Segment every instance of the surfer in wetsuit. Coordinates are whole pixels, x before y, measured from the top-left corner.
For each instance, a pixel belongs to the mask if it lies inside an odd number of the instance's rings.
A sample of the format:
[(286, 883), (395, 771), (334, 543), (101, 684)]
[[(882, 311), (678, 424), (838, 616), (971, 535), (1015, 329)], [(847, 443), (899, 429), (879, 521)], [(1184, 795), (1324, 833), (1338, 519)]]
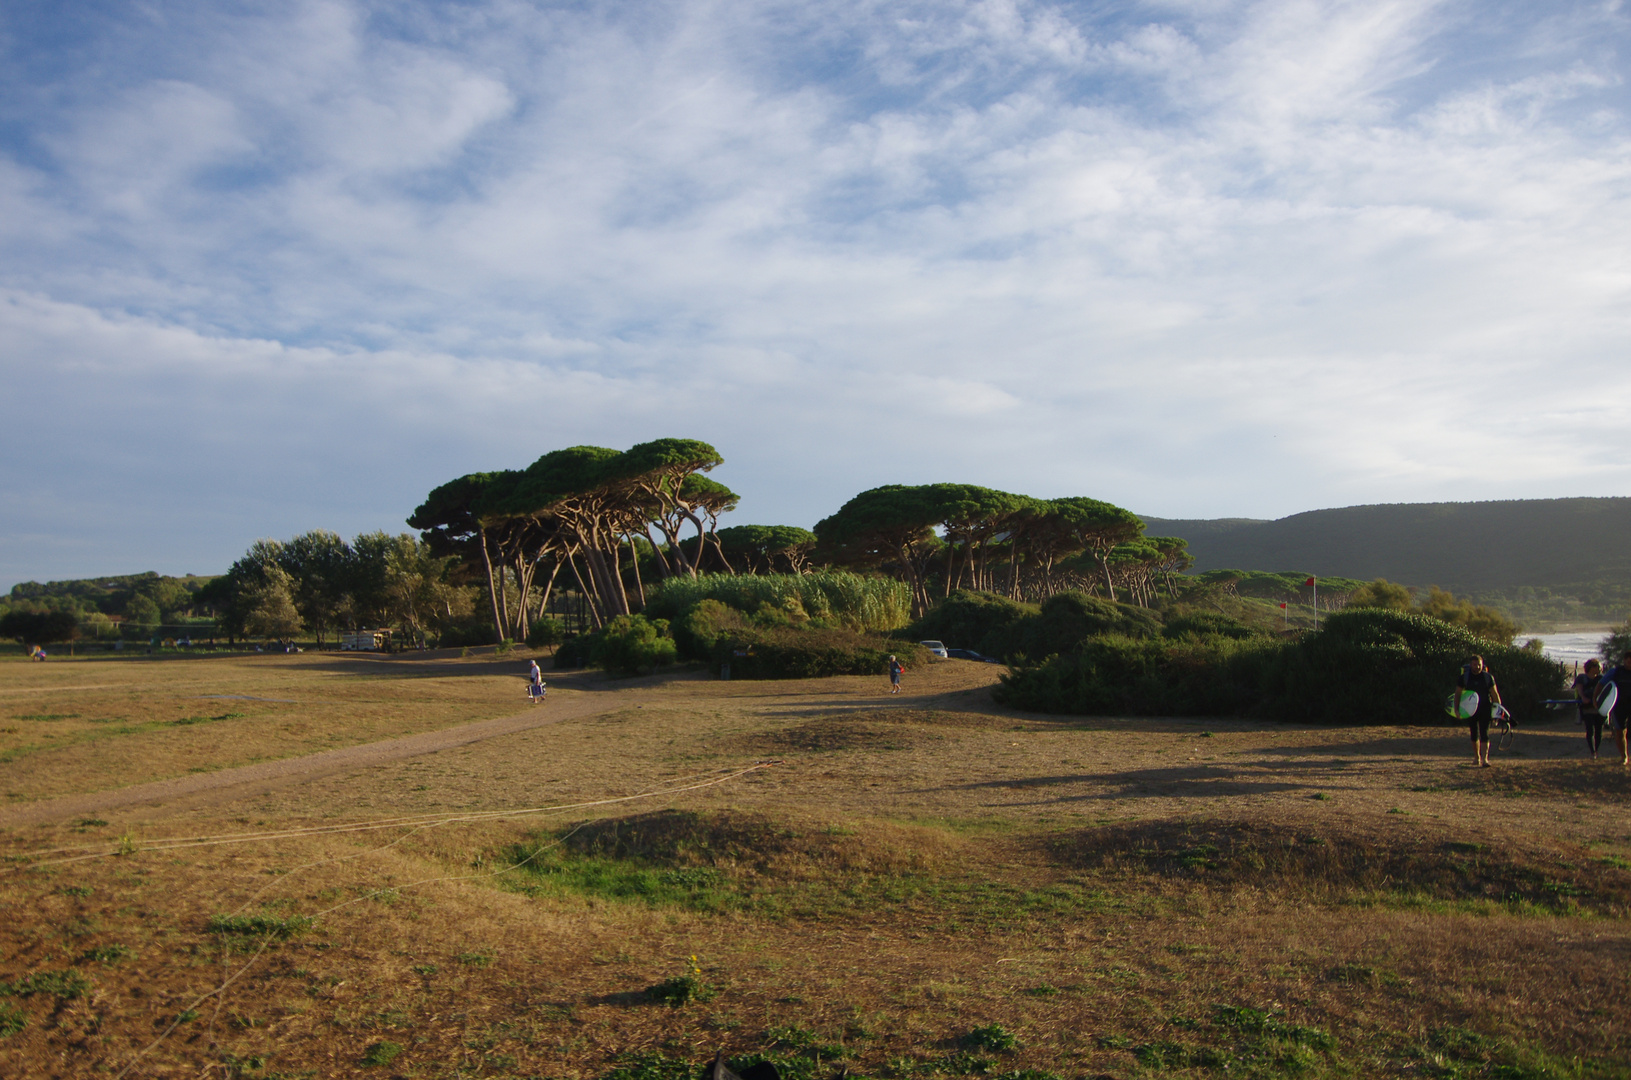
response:
[[(1476, 711), (1468, 718), (1470, 737), (1479, 767), (1489, 767), (1490, 738), (1489, 733), (1493, 705), (1500, 703), (1500, 696), (1493, 674), (1485, 668), (1482, 656), (1471, 656), (1456, 683), (1459, 689), (1472, 691), (1478, 694), (1478, 705)], [(1631, 670), (1627, 674), (1631, 680)]]
[(1603, 681), (1615, 683), (1617, 694), (1617, 700), (1608, 717), (1610, 728), (1614, 735), (1616, 746), (1622, 756), (1622, 765), (1631, 764), (1631, 758), (1627, 751), (1627, 728), (1631, 721), (1631, 650), (1624, 653), (1620, 663), (1603, 675)]
[(1602, 741), (1604, 718), (1596, 708), (1596, 696), (1602, 682), (1601, 667), (1597, 659), (1588, 659), (1584, 666), (1584, 672), (1574, 678), (1573, 687), (1578, 704), (1581, 721), (1585, 728), (1586, 739), (1591, 758), (1596, 760)]

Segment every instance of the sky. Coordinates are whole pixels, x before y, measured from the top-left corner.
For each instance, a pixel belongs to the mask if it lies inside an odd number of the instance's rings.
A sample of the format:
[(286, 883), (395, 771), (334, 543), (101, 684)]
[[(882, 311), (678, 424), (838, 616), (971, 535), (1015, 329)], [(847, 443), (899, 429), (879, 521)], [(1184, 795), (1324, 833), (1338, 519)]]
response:
[(8, 0), (0, 15), (0, 584), (139, 571), (220, 573), (257, 538), (404, 529), (428, 490), (466, 472), (523, 467), (550, 449), (678, 437), (710, 441), (726, 460), (713, 474), (743, 497), (728, 522), (811, 526), (860, 491), (885, 483), (970, 482), (1041, 497), (1091, 495), (1158, 518), (1262, 517), (1364, 503), (1630, 494), (1631, 137), (1625, 76), (1631, 14), (1618, 2), (1188, 0), (1112, 3), (934, 0), (274, 3)]

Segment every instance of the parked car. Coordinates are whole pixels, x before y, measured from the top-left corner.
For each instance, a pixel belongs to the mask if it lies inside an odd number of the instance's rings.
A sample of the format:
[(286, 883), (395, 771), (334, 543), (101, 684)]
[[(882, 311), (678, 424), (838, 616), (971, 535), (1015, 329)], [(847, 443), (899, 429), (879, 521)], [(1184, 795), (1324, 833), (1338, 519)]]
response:
[(987, 663), (996, 663), (1000, 662), (970, 649), (953, 648), (945, 651), (948, 657)]
[(937, 658), (942, 659), (948, 658), (948, 652), (943, 643), (937, 640), (929, 640), (918, 643), (929, 650), (931, 654)]

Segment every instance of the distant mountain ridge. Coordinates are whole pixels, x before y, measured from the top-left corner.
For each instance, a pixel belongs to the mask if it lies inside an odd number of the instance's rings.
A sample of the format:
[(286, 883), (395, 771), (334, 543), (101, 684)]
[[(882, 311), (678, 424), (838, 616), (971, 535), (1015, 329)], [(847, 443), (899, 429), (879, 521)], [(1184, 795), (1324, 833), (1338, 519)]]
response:
[(1446, 503), (1381, 504), (1311, 511), (1276, 520), (1144, 518), (1147, 535), (1177, 536), (1187, 540), (1198, 570), (1220, 569), (1287, 570), (1371, 580), (1379, 577), (1414, 585), (1436, 584), (1451, 590), (1501, 590), (1527, 586), (1568, 586), (1591, 582), (1631, 583), (1631, 497), (1612, 497)]

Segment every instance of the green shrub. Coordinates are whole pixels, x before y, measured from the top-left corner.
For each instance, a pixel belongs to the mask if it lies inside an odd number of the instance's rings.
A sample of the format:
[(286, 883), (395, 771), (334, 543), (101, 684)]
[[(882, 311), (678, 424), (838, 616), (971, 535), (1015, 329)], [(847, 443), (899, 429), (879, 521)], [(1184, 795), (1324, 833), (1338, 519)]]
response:
[(991, 655), (995, 655), (995, 646), (987, 646), (987, 640), (1006, 633), (1017, 623), (1038, 614), (1037, 606), (1018, 602), (993, 593), (969, 590), (957, 590), (908, 627), (904, 634), (914, 640), (939, 640), (949, 646), (970, 649)]
[(1161, 632), (1161, 623), (1155, 615), (1146, 609), (1099, 599), (1080, 592), (1063, 592), (1046, 600), (1035, 615), (1016, 621), (1003, 630), (988, 636), (981, 651), (1000, 659), (1012, 661), (1024, 657), (1037, 658), (1070, 652), (1086, 639), (1103, 635), (1117, 635), (1132, 638), (1154, 637)]
[(1521, 722), (1541, 719), (1545, 714), (1544, 700), (1559, 696), (1565, 683), (1562, 664), (1510, 644), (1494, 644), (1468, 629), (1419, 614), (1379, 609), (1341, 611), (1327, 618), (1320, 632), (1306, 635), (1276, 654), (1264, 674), (1262, 714), (1284, 719), (1362, 722), (1383, 718), (1420, 721), (1442, 719), (1442, 703), (1469, 655), (1480, 654), (1496, 677), (1503, 701)]
[(1204, 612), (1194, 612), (1167, 619), (1161, 630), (1162, 636), (1170, 639), (1220, 637), (1244, 640), (1268, 635), (1263, 630), (1226, 615)]
[(581, 634), (566, 637), (556, 650), (553, 657), (553, 667), (558, 670), (573, 670), (589, 667), (599, 640), (597, 634)]
[(1631, 619), (1625, 623), (1613, 628), (1607, 636), (1599, 643), (1598, 654), (1609, 666), (1617, 665), (1627, 652), (1631, 652)]
[(675, 642), (669, 634), (668, 620), (649, 620), (643, 615), (618, 615), (598, 634), (592, 655), (593, 662), (613, 675), (637, 675), (642, 671), (673, 663), (678, 658)]
[(1147, 638), (1161, 633), (1161, 621), (1147, 609), (1108, 601), (1079, 592), (1058, 593), (1038, 606), (1019, 603), (996, 594), (959, 590), (905, 630), (913, 640), (934, 639), (955, 647), (969, 648), (999, 659), (1037, 658), (1069, 652), (1088, 637), (1109, 634)]
[(687, 614), (673, 624), (675, 641), (680, 654), (688, 659), (709, 660), (714, 656), (717, 642), (720, 638), (748, 628), (750, 624), (746, 615), (716, 599), (703, 599)]
[(1250, 711), (1261, 699), (1262, 656), (1283, 646), (1268, 638), (1241, 639), (1221, 637), (1171, 639), (1104, 636), (1082, 641), (1073, 652), (1049, 657), (1040, 664), (1018, 666), (1004, 676), (995, 696), (1003, 703), (1034, 711), (1094, 715), (1235, 715)]
[(555, 617), (542, 617), (530, 623), (526, 637), (526, 644), (534, 649), (559, 644), (565, 636), (564, 623)]
[(1016, 667), (997, 690), (1000, 701), (1034, 711), (1096, 715), (1262, 715), (1286, 720), (1324, 722), (1439, 721), (1443, 700), (1468, 656), (1480, 653), (1497, 677), (1503, 700), (1521, 721), (1544, 716), (1542, 701), (1562, 691), (1563, 667), (1533, 652), (1480, 639), (1469, 630), (1417, 614), (1380, 609), (1358, 609), (1330, 615), (1321, 630), (1289, 642), (1261, 636), (1193, 635), (1155, 639), (1098, 636), (1038, 664)]
[(811, 622), (823, 627), (840, 627), (858, 631), (886, 632), (905, 626), (910, 618), (910, 591), (904, 583), (891, 578), (831, 570), (807, 574), (711, 575), (672, 578), (655, 588), (644, 613), (678, 622), (704, 601), (712, 599), (745, 614), (760, 612), (767, 604), (771, 609), (788, 610), (788, 599), (797, 600), (798, 608)]
[(716, 672), (728, 662), (733, 679), (762, 679), (820, 678), (841, 675), (884, 675), (889, 655), (894, 655), (908, 669), (928, 664), (928, 652), (919, 645), (841, 630), (748, 627), (717, 638), (712, 662)]
[(486, 616), (475, 614), (469, 618), (444, 626), (436, 637), (436, 643), (438, 648), (469, 647), (478, 647), (494, 644), (494, 629), (490, 615)]

